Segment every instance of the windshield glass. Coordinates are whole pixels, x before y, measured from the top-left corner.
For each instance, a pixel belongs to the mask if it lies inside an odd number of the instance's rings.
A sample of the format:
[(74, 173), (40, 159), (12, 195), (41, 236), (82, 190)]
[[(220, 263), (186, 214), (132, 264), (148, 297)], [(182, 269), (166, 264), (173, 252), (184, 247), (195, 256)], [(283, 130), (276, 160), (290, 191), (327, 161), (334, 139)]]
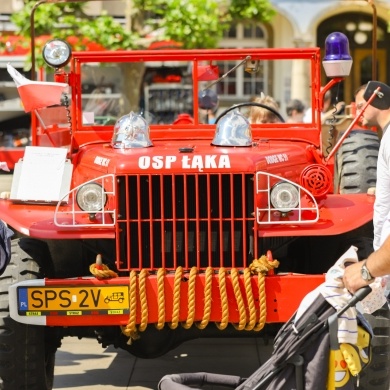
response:
[(36, 115), (38, 119), (40, 127), (43, 131), (51, 127), (70, 128), (70, 119), (69, 115), (70, 111), (70, 107), (63, 106), (57, 105), (59, 106), (53, 106), (45, 108), (35, 110)]
[(191, 68), (187, 62), (157, 63), (152, 62), (147, 64), (131, 63), (116, 64), (112, 63), (104, 64), (84, 64), (82, 68), (82, 98), (83, 124), (100, 124), (105, 125), (115, 123), (116, 119), (132, 111), (139, 113), (151, 124), (165, 124), (174, 122), (179, 114), (187, 114), (193, 117), (193, 108)]
[[(292, 69), (310, 72), (310, 60), (246, 61), (235, 60), (217, 61), (166, 61), (148, 61), (144, 63), (84, 63), (81, 67), (82, 117), (83, 125), (113, 125), (117, 119), (131, 111), (140, 114), (151, 124), (212, 124), (219, 114), (237, 104), (254, 102), (263, 104), (277, 111), (285, 121), (303, 122), (303, 117), (306, 113), (306, 123), (312, 122), (311, 109), (311, 91), (308, 83), (303, 83), (297, 88), (298, 80), (293, 79)], [(198, 107), (194, 108), (194, 65), (198, 68), (196, 78), (198, 97), (210, 93), (217, 99), (209, 104), (199, 100)], [(289, 118), (289, 105), (293, 99), (298, 102), (301, 115), (295, 118)], [(250, 119), (252, 110), (249, 105), (239, 109)], [(273, 123), (266, 116), (251, 123)], [(274, 74), (280, 75), (276, 83), (271, 82)], [(280, 119), (273, 122), (282, 122)]]

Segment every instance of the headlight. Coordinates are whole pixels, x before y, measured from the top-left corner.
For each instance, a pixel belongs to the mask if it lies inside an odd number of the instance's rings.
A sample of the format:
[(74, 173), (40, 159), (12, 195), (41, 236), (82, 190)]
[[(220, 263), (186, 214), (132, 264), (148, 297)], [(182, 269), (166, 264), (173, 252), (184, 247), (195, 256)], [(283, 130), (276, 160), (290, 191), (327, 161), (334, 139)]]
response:
[(89, 183), (81, 187), (77, 192), (76, 197), (76, 201), (78, 205), (81, 210), (93, 213), (99, 211), (103, 209), (107, 200), (107, 197), (102, 186), (96, 183)]
[(65, 66), (69, 61), (71, 57), (71, 48), (68, 43), (62, 40), (54, 39), (55, 40), (48, 41), (45, 45), (43, 49), (43, 58), (48, 65), (55, 68), (59, 68)]
[(299, 191), (297, 187), (290, 183), (286, 182), (280, 182), (272, 187), (271, 192), (270, 198), (272, 206), (281, 212), (285, 213), (297, 207), (299, 202)]

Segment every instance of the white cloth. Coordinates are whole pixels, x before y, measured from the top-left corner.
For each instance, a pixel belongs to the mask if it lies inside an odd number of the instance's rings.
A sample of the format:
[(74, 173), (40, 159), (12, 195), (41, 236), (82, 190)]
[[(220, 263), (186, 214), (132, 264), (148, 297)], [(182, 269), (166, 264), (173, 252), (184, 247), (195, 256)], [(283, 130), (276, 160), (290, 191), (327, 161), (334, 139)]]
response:
[(309, 108), (305, 111), (303, 119), (304, 124), (305, 123), (311, 123), (312, 121), (312, 110), (313, 109)]
[(7, 162), (0, 162), (0, 170), (4, 170), (5, 171), (10, 172), (10, 170), (7, 164)]
[[(344, 273), (345, 267), (347, 262), (357, 262), (357, 248), (351, 246), (326, 273), (325, 282), (308, 294), (302, 301), (298, 309), (296, 316), (296, 321), (311, 304), (320, 294), (338, 311), (345, 306), (352, 296), (344, 286), (342, 278)], [(351, 306), (338, 320), (338, 339), (339, 343), (347, 343), (356, 344), (357, 340), (357, 331), (356, 308)], [(370, 284), (372, 291), (360, 304), (361, 308), (364, 313), (371, 313), (382, 307), (386, 301), (384, 293), (384, 289), (381, 282), (381, 278), (377, 278), (374, 282)]]
[[(305, 112), (303, 118), (303, 123), (312, 123), (312, 108), (308, 108)], [(321, 121), (323, 121), (325, 113), (326, 112), (321, 112)]]
[(377, 250), (390, 233), (390, 131), (386, 131), (389, 127), (388, 125), (384, 130), (384, 133), (380, 145), (378, 156), (377, 169), (377, 179), (375, 195), (374, 212), (373, 220), (374, 226), (374, 249)]

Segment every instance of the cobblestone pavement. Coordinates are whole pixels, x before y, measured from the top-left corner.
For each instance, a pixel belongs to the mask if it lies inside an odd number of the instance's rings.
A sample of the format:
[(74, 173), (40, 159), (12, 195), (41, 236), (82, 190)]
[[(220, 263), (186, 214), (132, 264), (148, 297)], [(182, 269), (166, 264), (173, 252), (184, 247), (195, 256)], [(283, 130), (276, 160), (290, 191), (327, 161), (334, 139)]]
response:
[(56, 358), (54, 389), (59, 390), (79, 389), (88, 390), (114, 389), (119, 390), (135, 390), (156, 389), (159, 380), (166, 374), (185, 372), (201, 372), (205, 371), (246, 377), (257, 369), (261, 363), (267, 360), (271, 349), (271, 345), (265, 346), (262, 339), (245, 338), (241, 339), (200, 339), (187, 342), (162, 357), (154, 359), (143, 359), (137, 358), (122, 350), (118, 350), (111, 347), (104, 349), (93, 339), (85, 339), (79, 340), (74, 337), (68, 337), (63, 340), (63, 346), (57, 351)]

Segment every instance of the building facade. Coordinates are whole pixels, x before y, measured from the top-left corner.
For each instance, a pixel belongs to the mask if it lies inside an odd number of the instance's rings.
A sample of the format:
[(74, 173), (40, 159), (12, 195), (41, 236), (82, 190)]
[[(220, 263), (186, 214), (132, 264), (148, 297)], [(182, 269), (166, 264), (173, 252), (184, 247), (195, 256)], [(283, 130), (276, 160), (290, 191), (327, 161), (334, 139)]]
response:
[[(328, 0), (297, 1), (287, 0), (273, 0), (274, 7), (278, 10), (278, 14), (271, 24), (271, 28), (273, 35), (271, 44), (275, 46), (303, 47), (308, 46), (318, 46), (323, 48), (326, 37), (332, 32), (337, 31), (343, 32), (349, 39), (350, 52), (353, 59), (351, 74), (343, 83), (340, 99), (349, 102), (353, 99), (354, 91), (361, 85), (372, 79), (376, 79), (386, 83), (390, 83), (390, 52), (389, 48), (390, 38), (388, 27), (390, 16), (390, 1)], [(291, 76), (294, 80), (291, 93), (293, 98), (305, 98), (299, 95), (299, 86), (304, 81), (304, 74), (297, 69), (292, 71)], [(373, 70), (373, 63), (377, 63)]]
[[(346, 102), (352, 101), (354, 92), (358, 86), (374, 78), (390, 84), (390, 34), (388, 30), (390, 15), (390, 0), (270, 0), (278, 13), (269, 24), (257, 23), (233, 26), (225, 35), (224, 39), (220, 42), (220, 47), (303, 47), (318, 46), (323, 48), (326, 37), (332, 32), (339, 31), (348, 36), (353, 63), (351, 75), (343, 81), (337, 98)], [(264, 69), (262, 90), (266, 94), (272, 95), (279, 101), (282, 108), (293, 98), (308, 100), (302, 91), (308, 91), (301, 85), (307, 85), (308, 79), (304, 68), (296, 67), (276, 70)], [(121, 20), (125, 23), (127, 15), (131, 14), (131, 0), (108, 0), (106, 1), (94, 1), (89, 4), (89, 12), (97, 14), (104, 10)], [(241, 85), (231, 93), (227, 90), (223, 94), (222, 99), (228, 104), (229, 102), (246, 101), (253, 95), (254, 91), (250, 86), (250, 79), (243, 83), (246, 76), (243, 71), (237, 73), (237, 86)], [(8, 31), (13, 28), (9, 21), (9, 15), (23, 6), (23, 0), (7, 0), (0, 3), (0, 30)], [(249, 87), (243, 90), (242, 84)], [(324, 83), (327, 79), (323, 74)]]

